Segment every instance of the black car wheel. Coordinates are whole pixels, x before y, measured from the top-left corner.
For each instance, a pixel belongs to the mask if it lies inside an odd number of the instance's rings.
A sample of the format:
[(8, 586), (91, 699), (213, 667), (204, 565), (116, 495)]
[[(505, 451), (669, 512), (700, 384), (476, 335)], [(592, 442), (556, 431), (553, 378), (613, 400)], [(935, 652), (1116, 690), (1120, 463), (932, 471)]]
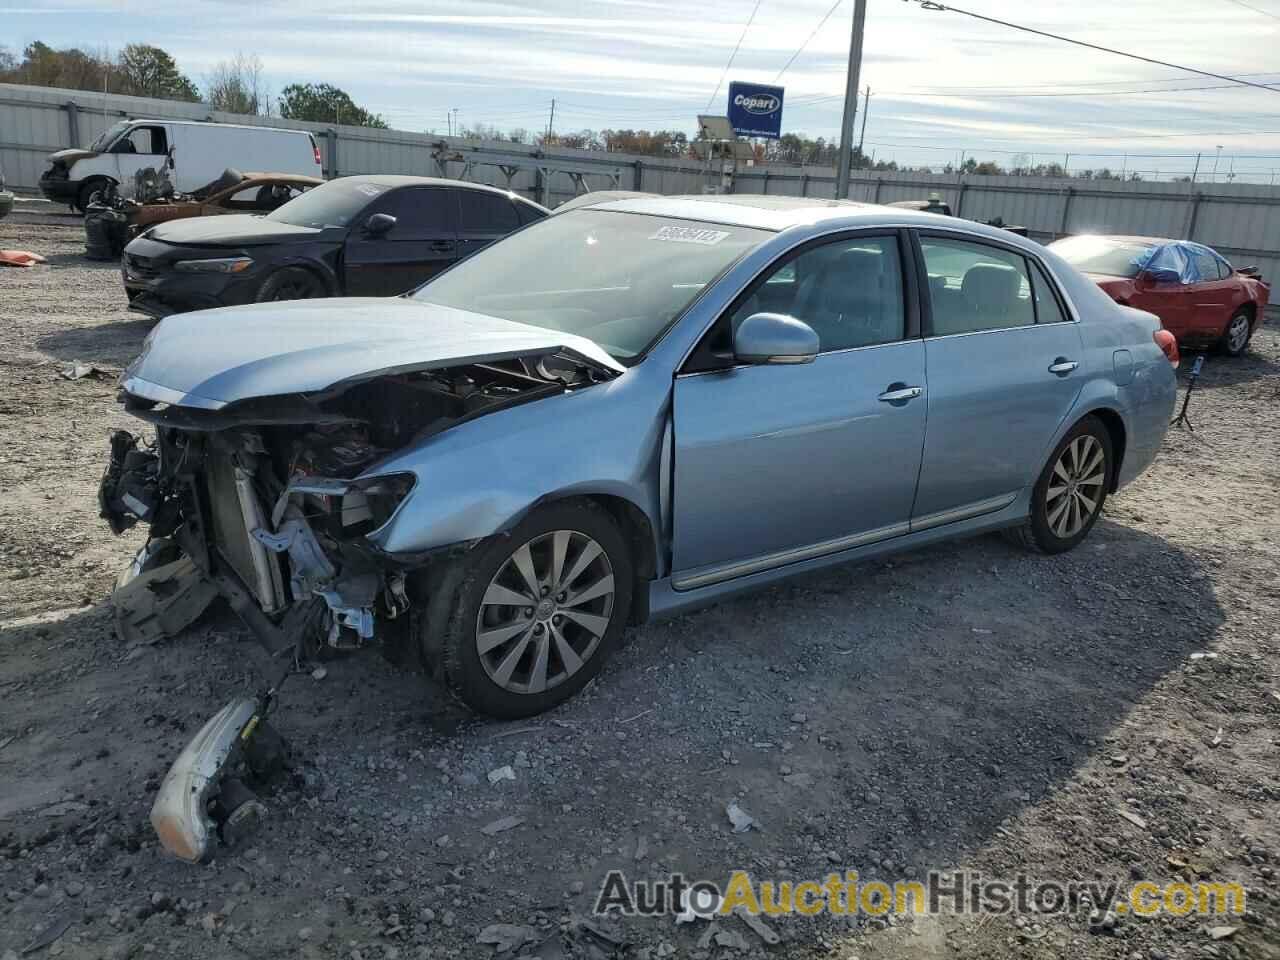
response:
[(76, 200), (72, 207), (82, 213), (87, 212), (95, 194), (105, 190), (110, 181), (102, 177), (95, 177), (84, 181), (78, 191)]
[(257, 302), (288, 301), (324, 297), (328, 293), (324, 284), (314, 273), (304, 268), (296, 267), (287, 267), (273, 273), (264, 281), (255, 298)]
[(597, 672), (619, 643), (631, 605), (633, 569), (629, 548), (617, 525), (605, 510), (590, 501), (566, 501), (535, 510), (506, 536), (495, 537), (469, 557), (451, 597), (439, 598), (451, 604), (443, 645), (444, 672), (450, 688), (472, 709), (499, 718), (518, 718), (540, 713), (576, 694)]
[(1109, 431), (1096, 417), (1087, 416), (1074, 426), (1057, 446), (1045, 466), (1033, 490), (1030, 516), (1020, 525), (1005, 531), (1007, 538), (1024, 547), (1050, 554), (1065, 552), (1083, 541), (1101, 514), (1110, 484), (1113, 460), (1113, 452)]

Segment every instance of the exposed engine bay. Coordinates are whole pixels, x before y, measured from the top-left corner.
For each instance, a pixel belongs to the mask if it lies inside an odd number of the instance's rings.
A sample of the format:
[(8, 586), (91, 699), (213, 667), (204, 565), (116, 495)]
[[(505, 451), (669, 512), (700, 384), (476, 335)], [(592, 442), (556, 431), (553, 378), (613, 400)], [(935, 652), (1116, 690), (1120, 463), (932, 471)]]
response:
[[(220, 594), (272, 653), (308, 661), (324, 647), (348, 648), (409, 637), (427, 591), (421, 582), (437, 555), (386, 553), (365, 537), (388, 522), (418, 481), (413, 473), (376, 473), (377, 463), (442, 431), (488, 413), (588, 386), (611, 375), (568, 354), (546, 354), (536, 357), (377, 375), (340, 384), (319, 393), (247, 399), (215, 410), (161, 403), (122, 390), (128, 412), (156, 425), (154, 442), (120, 430), (111, 435), (111, 458), (99, 488), (101, 514), (117, 535), (143, 522), (149, 528), (148, 542), (113, 593), (118, 633), (127, 644), (148, 643), (183, 630)], [(238, 829), (258, 803), (233, 771), (243, 768), (271, 694), (231, 704), (194, 739), (163, 783), (151, 815), (159, 837), (171, 852), (190, 861), (207, 860), (217, 839)]]
[[(100, 487), (100, 512), (117, 534), (141, 522), (148, 523), (151, 543), (171, 544), (193, 564), (197, 575), (212, 581), (271, 650), (293, 648), (304, 654), (320, 643), (340, 648), (373, 640), (377, 625), (397, 620), (410, 607), (405, 575), (424, 558), (387, 555), (363, 538), (389, 519), (416, 482), (411, 473), (358, 478), (391, 454), (474, 417), (592, 383), (598, 372), (570, 358), (551, 356), (379, 376), (311, 395), (255, 398), (216, 411), (166, 405), (124, 393), (129, 412), (156, 425), (154, 444), (120, 430), (111, 437), (111, 460)], [(144, 573), (158, 564), (143, 559), (134, 572)]]

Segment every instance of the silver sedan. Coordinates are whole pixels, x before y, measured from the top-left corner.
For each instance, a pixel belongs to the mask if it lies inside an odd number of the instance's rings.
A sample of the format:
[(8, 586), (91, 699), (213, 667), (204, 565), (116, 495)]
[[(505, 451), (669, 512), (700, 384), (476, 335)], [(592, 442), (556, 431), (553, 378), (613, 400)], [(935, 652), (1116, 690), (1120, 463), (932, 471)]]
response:
[(573, 211), (520, 231), (404, 297), (271, 304), (176, 315), (159, 324), (123, 382), (127, 407), (158, 427), (155, 442), (122, 439), (102, 494), (107, 516), (120, 529), (144, 518), (154, 536), (224, 594), (270, 644), (351, 646), (390, 639), (410, 624), (410, 641), (473, 708), (506, 718), (539, 712), (571, 695), (598, 671), (626, 624), (689, 609), (790, 575), (1000, 527), (1047, 554), (1072, 548), (1090, 532), (1108, 494), (1143, 471), (1159, 449), (1176, 393), (1170, 339), (1152, 316), (1119, 306), (1045, 247), (993, 228), (909, 211), (809, 199), (733, 197), (627, 199)]

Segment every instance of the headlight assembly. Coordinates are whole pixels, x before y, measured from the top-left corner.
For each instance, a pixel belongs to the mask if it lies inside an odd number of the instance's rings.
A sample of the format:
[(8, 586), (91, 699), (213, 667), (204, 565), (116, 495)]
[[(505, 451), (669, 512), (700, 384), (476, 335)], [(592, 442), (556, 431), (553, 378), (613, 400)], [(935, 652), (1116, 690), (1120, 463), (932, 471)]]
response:
[(248, 270), (253, 264), (253, 259), (246, 257), (227, 258), (177, 261), (174, 265), (174, 270), (181, 272), (210, 273), (236, 274)]
[(397, 473), (373, 477), (353, 482), (350, 488), (342, 497), (341, 510), (343, 528), (349, 532), (367, 533), (378, 529), (388, 522), (399, 506), (412, 490), (416, 482), (416, 476), (410, 473)]

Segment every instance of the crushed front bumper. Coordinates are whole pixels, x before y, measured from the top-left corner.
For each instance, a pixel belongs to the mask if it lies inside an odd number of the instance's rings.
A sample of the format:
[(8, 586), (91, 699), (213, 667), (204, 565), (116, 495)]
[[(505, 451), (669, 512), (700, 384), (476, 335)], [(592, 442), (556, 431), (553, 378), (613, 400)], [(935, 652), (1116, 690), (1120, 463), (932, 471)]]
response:
[(218, 825), (210, 814), (210, 804), (229, 768), (238, 760), (242, 744), (252, 736), (261, 719), (256, 700), (240, 698), (226, 705), (206, 723), (177, 758), (162, 782), (151, 811), (150, 820), (162, 845), (175, 856), (192, 863), (205, 862), (212, 858), (218, 835)]

